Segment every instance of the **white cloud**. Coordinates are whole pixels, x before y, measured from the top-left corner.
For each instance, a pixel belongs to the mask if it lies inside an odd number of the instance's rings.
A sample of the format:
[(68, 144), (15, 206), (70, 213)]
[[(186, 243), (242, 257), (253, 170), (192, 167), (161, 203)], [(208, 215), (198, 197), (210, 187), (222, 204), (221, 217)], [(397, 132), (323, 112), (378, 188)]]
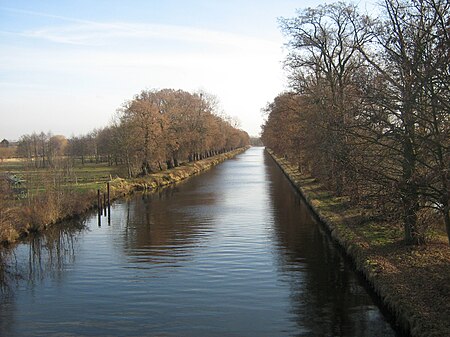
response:
[[(1, 86), (7, 89), (1, 93), (0, 114), (15, 109), (22, 114), (74, 113), (83, 109), (81, 116), (92, 119), (88, 122), (93, 128), (104, 124), (121, 102), (143, 89), (151, 87), (159, 88), (170, 87), (188, 90), (204, 89), (218, 96), (227, 114), (240, 116), (243, 128), (256, 135), (261, 123), (260, 109), (282, 89), (281, 66), (281, 42), (254, 38), (246, 36), (189, 27), (119, 22), (95, 22), (59, 17), (68, 24), (32, 29), (17, 33), (19, 37), (38, 42), (24, 47), (4, 45), (0, 57), (0, 70), (10, 74)], [(93, 94), (113, 98), (114, 105), (103, 100), (93, 99)], [(46, 130), (45, 117), (41, 127), (37, 118), (35, 126), (39, 129)], [(41, 103), (36, 107), (37, 97), (32, 95), (38, 90)], [(27, 93), (34, 97), (27, 104)], [(22, 99), (19, 107), (16, 101)], [(90, 104), (82, 104), (83, 99)]]
[(33, 38), (45, 40), (57, 43), (90, 46), (102, 46), (119, 41), (128, 40), (128, 43), (133, 43), (132, 40), (160, 40), (189, 43), (196, 43), (204, 45), (218, 46), (249, 49), (264, 49), (271, 48), (280, 45), (276, 42), (223, 32), (182, 26), (141, 23), (113, 22), (102, 22), (82, 21), (70, 20), (75, 22), (68, 24), (27, 30), (17, 34), (23, 37)]

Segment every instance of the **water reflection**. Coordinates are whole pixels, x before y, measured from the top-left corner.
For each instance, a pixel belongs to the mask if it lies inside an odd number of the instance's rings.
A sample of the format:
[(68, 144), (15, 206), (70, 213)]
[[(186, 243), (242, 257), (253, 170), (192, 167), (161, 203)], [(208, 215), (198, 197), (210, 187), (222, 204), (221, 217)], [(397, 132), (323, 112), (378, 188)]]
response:
[(182, 184), (151, 194), (136, 194), (128, 199), (113, 203), (110, 226), (98, 226), (95, 213), (85, 222), (59, 229), (20, 245), (6, 256), (9, 275), (20, 275), (23, 279), (9, 297), (0, 302), (0, 335), (11, 336), (105, 336), (395, 336), (389, 326), (339, 254), (309, 216), (282, 174), (270, 159), (264, 156), (261, 149), (251, 149), (246, 153)]
[(32, 238), (29, 244), (27, 279), (31, 283), (42, 280), (50, 275), (54, 279), (60, 281), (63, 276), (65, 266), (74, 262), (75, 256), (75, 246), (77, 235), (83, 227), (82, 222), (74, 222), (68, 225), (69, 227), (51, 229), (46, 235)]
[(279, 248), (279, 267), (291, 289), (292, 313), (296, 316), (300, 335), (327, 336), (384, 336), (392, 334), (391, 329), (383, 320), (381, 315), (364, 289), (359, 283), (355, 274), (351, 272), (349, 264), (345, 262), (340, 252), (334, 248), (331, 241), (315, 221), (301, 198), (293, 189), (289, 182), (282, 176), (270, 157), (265, 156), (268, 178), (271, 182), (270, 187), (271, 200), (274, 212), (275, 239)]
[(57, 283), (63, 282), (66, 267), (74, 263), (76, 255), (76, 243), (80, 233), (86, 229), (85, 224), (85, 219), (69, 221), (61, 226), (55, 226), (46, 231), (46, 235), (37, 235), (30, 237), (26, 243), (21, 244), (16, 247), (6, 248), (0, 250), (0, 336), (15, 336), (17, 327), (16, 316), (17, 310), (16, 295), (16, 291), (22, 283), (31, 291), (33, 291), (47, 280), (53, 280)]
[(193, 181), (190, 185), (182, 184), (166, 188), (155, 193), (144, 193), (136, 196), (133, 201), (129, 200), (126, 204), (126, 224), (123, 234), (123, 242), (125, 253), (131, 258), (129, 262), (152, 263), (170, 263), (174, 265), (181, 261), (186, 261), (192, 254), (192, 250), (203, 244), (211, 222), (207, 220), (207, 215), (202, 211), (215, 203), (215, 193), (204, 191), (197, 196), (199, 185)]
[(12, 251), (7, 248), (2, 247), (0, 250), (0, 292), (3, 293), (7, 291), (11, 282), (12, 279), (16, 279), (14, 274), (11, 270), (12, 258), (11, 259), (12, 253), (10, 252)]
[(65, 222), (64, 225), (51, 227), (43, 235), (33, 235), (24, 243), (15, 248), (5, 249), (0, 251), (1, 266), (0, 271), (0, 283), (3, 295), (13, 290), (19, 280), (25, 280), (29, 287), (33, 287), (38, 282), (40, 282), (49, 277), (55, 280), (61, 280), (64, 274), (65, 267), (73, 263), (76, 256), (76, 241), (81, 231), (85, 230), (85, 218)]

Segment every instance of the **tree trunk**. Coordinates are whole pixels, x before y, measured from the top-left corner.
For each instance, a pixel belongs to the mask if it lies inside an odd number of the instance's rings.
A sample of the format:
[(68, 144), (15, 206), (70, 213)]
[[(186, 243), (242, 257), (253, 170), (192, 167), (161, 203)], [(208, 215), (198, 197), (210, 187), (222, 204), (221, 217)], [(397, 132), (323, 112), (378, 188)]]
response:
[(410, 190), (404, 197), (403, 204), (403, 213), (404, 232), (405, 243), (412, 245), (419, 245), (425, 243), (425, 239), (424, 234), (419, 229), (417, 225), (417, 217), (418, 205), (417, 194), (413, 191)]
[(450, 245), (450, 210), (448, 204), (444, 209), (444, 220), (446, 228), (447, 235), (448, 237), (449, 243)]
[(150, 172), (150, 166), (148, 162), (146, 161), (144, 161), (141, 166), (141, 173), (144, 177), (145, 176)]
[[(405, 243), (410, 244), (417, 245), (425, 243), (424, 233), (419, 230), (417, 224), (417, 211), (419, 210), (418, 195), (418, 189), (416, 184), (413, 179), (416, 168), (416, 161), (412, 141), (407, 137), (405, 137), (403, 148), (403, 170), (401, 196), (403, 207), (403, 221), (405, 233)], [(409, 135), (409, 132), (405, 133)]]

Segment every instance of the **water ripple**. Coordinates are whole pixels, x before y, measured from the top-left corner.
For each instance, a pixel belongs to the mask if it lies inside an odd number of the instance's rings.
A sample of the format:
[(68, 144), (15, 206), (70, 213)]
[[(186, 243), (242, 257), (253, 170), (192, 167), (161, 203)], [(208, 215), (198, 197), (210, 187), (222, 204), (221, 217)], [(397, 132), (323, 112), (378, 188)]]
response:
[(322, 234), (279, 169), (265, 156), (260, 148), (252, 148), (244, 154), (184, 183), (154, 194), (138, 194), (129, 200), (122, 200), (113, 205), (110, 226), (106, 221), (99, 227), (95, 213), (86, 223), (88, 230), (70, 234), (63, 249), (49, 250), (52, 245), (23, 245), (16, 250), (17, 269), (26, 275), (27, 282), (19, 283), (14, 295), (0, 302), (0, 335), (9, 336), (352, 336), (395, 336), (393, 331), (349, 267)]

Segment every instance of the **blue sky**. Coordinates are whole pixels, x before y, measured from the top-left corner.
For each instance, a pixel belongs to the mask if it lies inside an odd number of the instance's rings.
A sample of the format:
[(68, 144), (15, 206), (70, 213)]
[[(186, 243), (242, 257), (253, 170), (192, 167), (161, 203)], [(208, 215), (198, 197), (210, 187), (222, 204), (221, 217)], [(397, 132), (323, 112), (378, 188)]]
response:
[(257, 1), (236, 0), (152, 1), (129, 0), (117, 1), (106, 0), (48, 1), (0, 0), (0, 138), (17, 139), (23, 134), (42, 131), (69, 136), (85, 133), (108, 124), (116, 111), (123, 103), (144, 89), (172, 88), (193, 91), (203, 90), (217, 96), (225, 113), (240, 119), (242, 128), (252, 135), (257, 135), (263, 122), (260, 110), (280, 92), (285, 89), (285, 75), (282, 69), (284, 39), (278, 28), (277, 17), (291, 17), (295, 15), (295, 9), (319, 5), (322, 1), (261, 0)]

